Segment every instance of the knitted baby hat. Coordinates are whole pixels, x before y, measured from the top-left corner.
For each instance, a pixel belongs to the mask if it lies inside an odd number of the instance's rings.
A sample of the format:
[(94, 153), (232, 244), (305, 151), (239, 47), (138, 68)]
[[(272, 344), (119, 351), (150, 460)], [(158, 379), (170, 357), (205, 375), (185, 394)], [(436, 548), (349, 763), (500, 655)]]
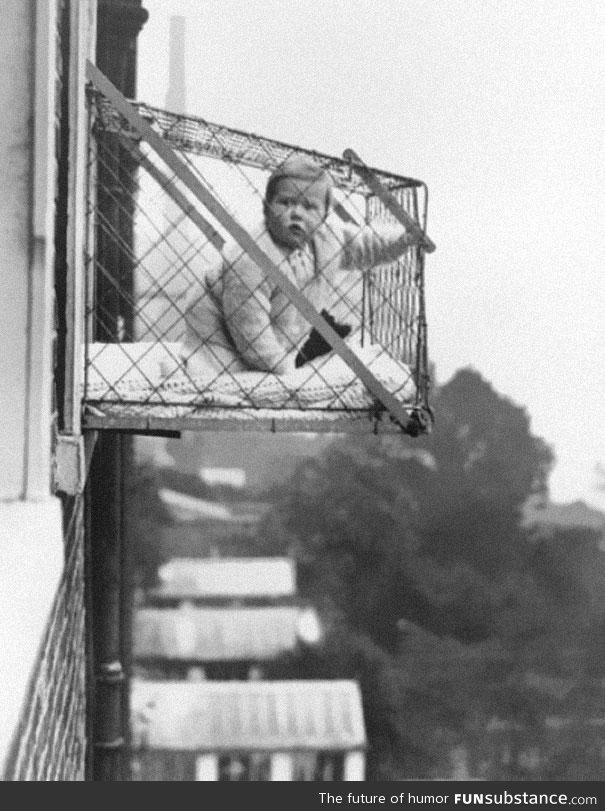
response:
[(287, 178), (299, 179), (306, 182), (315, 189), (321, 189), (325, 190), (328, 207), (331, 200), (331, 192), (334, 182), (329, 172), (325, 170), (310, 156), (302, 154), (295, 154), (290, 156), (285, 160), (273, 171), (268, 180), (265, 197), (266, 201), (270, 201), (275, 193), (275, 186), (280, 179)]

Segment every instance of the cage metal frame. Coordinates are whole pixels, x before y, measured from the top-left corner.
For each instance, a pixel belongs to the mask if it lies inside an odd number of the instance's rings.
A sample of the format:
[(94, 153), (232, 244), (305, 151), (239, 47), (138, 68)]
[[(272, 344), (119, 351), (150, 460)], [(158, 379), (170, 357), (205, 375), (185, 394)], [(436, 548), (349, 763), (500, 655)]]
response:
[[(407, 410), (409, 417), (407, 422), (385, 418), (387, 410), (379, 399), (372, 408), (362, 408), (356, 418), (341, 419), (337, 411), (304, 407), (304, 413), (268, 413), (263, 409), (251, 409), (244, 419), (239, 406), (237, 419), (232, 419), (228, 408), (198, 407), (195, 415), (190, 408), (175, 408), (168, 414), (165, 405), (148, 404), (144, 413), (128, 414), (127, 403), (114, 404), (108, 409), (86, 399), (86, 370), (83, 423), (86, 428), (125, 431), (131, 433), (162, 433), (177, 434), (182, 430), (235, 430), (344, 431), (380, 432), (401, 431), (415, 436), (430, 428), (431, 414), (428, 398), (429, 385), (424, 287), (424, 251), (419, 249), (417, 255), (416, 278), (419, 299), (418, 304), (415, 366), (413, 370), (416, 387), (415, 402)], [(211, 157), (221, 161), (269, 170), (293, 152), (311, 155), (316, 161), (336, 175), (341, 186), (363, 193), (367, 205), (373, 194), (351, 157), (339, 158), (208, 122), (200, 118), (173, 113), (138, 102), (128, 102), (134, 113), (153, 126), (153, 134), (178, 152)], [(123, 113), (118, 112), (99, 86), (97, 69), (89, 65), (89, 78), (95, 79), (88, 92), (92, 132), (102, 119), (102, 129), (106, 136), (125, 140), (134, 161), (140, 164), (146, 159), (137, 147), (141, 140), (141, 130), (124, 123)], [(426, 233), (428, 191), (424, 182), (381, 170), (364, 167), (389, 194), (411, 189), (414, 217)], [(95, 307), (93, 299), (94, 248), (89, 243), (87, 282), (87, 306), (86, 365), (88, 369), (88, 348), (91, 342), (90, 319)], [(186, 215), (211, 239), (213, 228), (200, 212), (189, 205)], [(170, 178), (156, 177), (184, 212), (187, 201), (177, 199), (178, 189), (169, 190)], [(89, 209), (89, 240), (94, 238), (90, 220), (94, 215), (92, 205)], [(364, 276), (364, 306), (368, 305), (367, 282)], [(423, 206), (419, 210), (418, 189), (424, 194)], [(95, 173), (90, 171), (90, 189), (95, 187)], [(347, 217), (346, 209), (338, 212), (343, 220)]]

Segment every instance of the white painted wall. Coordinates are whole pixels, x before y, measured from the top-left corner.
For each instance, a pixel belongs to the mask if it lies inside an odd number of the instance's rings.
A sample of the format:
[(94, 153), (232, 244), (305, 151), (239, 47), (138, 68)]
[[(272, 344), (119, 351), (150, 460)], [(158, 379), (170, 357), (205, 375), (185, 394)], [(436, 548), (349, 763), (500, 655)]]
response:
[(344, 762), (344, 768), (343, 781), (365, 781), (365, 754), (362, 752), (350, 752), (345, 755)]
[(278, 752), (271, 755), (270, 778), (271, 781), (291, 781), (293, 772), (293, 760), (291, 754), (284, 752)]
[(218, 765), (218, 759), (217, 755), (211, 754), (205, 754), (197, 757), (196, 762), (196, 781), (218, 781), (219, 772)]
[(2, 5), (2, 25), (0, 29), (0, 179), (0, 334), (2, 338), (2, 350), (0, 354), (0, 416), (2, 423), (0, 446), (0, 500), (15, 499), (23, 497), (25, 485), (25, 467), (26, 411), (29, 308), (28, 304), (30, 264), (32, 210), (31, 201), (33, 132), (31, 126), (32, 100), (32, 72), (34, 45), (32, 37), (34, 3), (22, 0), (5, 0)]
[(61, 573), (63, 553), (60, 501), (50, 496), (50, 402), (51, 388), (50, 329), (52, 313), (52, 260), (54, 173), (54, 135), (49, 112), (54, 102), (54, 81), (51, 85), (50, 65), (54, 65), (54, 4), (38, 0), (4, 0), (0, 30), (0, 244), (0, 415), (0, 571), (5, 573), (0, 583), (0, 677), (5, 687), (0, 698), (0, 772), (8, 752)]
[(0, 679), (4, 687), (0, 692), (0, 780), (28, 689), (30, 676), (36, 662), (63, 567), (62, 523), (60, 503), (56, 498), (42, 502), (17, 501), (0, 505), (0, 586)]
[[(53, 304), (54, 290), (54, 206), (56, 171), (55, 148), (55, 94), (56, 34), (55, 3), (47, 0), (3, 0), (0, 36), (0, 251), (0, 335), (3, 341), (0, 356), (0, 417), (3, 423), (0, 444), (0, 501), (24, 498), (36, 501), (48, 498), (50, 483)], [(70, 25), (72, 34), (71, 76), (63, 79), (69, 83), (71, 117), (70, 140), (70, 204), (68, 228), (68, 258), (74, 282), (68, 286), (69, 329), (68, 343), (78, 357), (77, 368), (67, 370), (67, 381), (76, 392), (70, 402), (73, 428), (78, 432), (78, 389), (83, 321), (83, 277), (86, 134), (84, 61), (93, 54), (96, 0), (86, 0), (72, 5)]]

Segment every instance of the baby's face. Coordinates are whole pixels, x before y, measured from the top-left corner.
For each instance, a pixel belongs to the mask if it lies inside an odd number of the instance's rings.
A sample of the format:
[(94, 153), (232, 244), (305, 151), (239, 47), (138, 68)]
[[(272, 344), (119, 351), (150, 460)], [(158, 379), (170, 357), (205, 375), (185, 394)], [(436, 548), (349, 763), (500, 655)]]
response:
[(311, 239), (315, 230), (320, 226), (326, 215), (326, 190), (324, 185), (320, 183), (310, 185), (308, 181), (292, 178), (283, 178), (278, 181), (273, 198), (265, 206), (265, 218), (267, 227), (274, 240), (285, 247), (292, 249), (300, 248)]

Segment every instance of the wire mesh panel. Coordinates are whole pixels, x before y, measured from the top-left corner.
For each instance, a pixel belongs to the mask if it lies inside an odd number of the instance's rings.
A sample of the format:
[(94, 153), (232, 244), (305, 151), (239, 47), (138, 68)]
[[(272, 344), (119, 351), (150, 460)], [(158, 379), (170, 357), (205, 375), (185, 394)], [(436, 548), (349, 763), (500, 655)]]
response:
[[(84, 423), (93, 428), (176, 431), (210, 426), (303, 430), (394, 429), (417, 433), (423, 422), (407, 418), (427, 410), (426, 350), (422, 290), (422, 248), (367, 187), (350, 162), (142, 105), (134, 106), (140, 119), (128, 119), (100, 92), (91, 92), (90, 218), (91, 232)], [(421, 182), (373, 170), (406, 211), (416, 219), (424, 188)], [(160, 154), (138, 120), (144, 121), (171, 151)]]

